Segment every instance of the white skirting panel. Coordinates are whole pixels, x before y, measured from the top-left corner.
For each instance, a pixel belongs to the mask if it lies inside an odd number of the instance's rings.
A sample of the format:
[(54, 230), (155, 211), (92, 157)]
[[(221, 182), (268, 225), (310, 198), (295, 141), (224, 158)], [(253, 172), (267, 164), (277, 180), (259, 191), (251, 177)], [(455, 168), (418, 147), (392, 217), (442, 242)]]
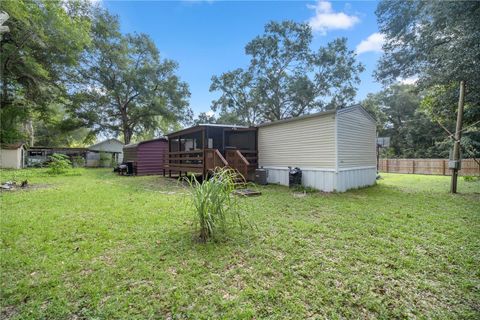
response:
[[(326, 192), (333, 192), (331, 191), (343, 192), (350, 189), (374, 185), (376, 180), (376, 167), (370, 167), (368, 168), (362, 168), (342, 169), (342, 171), (336, 172), (330, 169), (302, 169), (302, 184), (305, 186), (314, 188)], [(289, 185), (289, 172), (288, 168), (276, 168), (263, 167), (268, 170), (267, 182), (271, 183), (275, 183), (287, 186)]]
[(377, 172), (376, 167), (370, 167), (368, 168), (361, 168), (343, 169), (337, 173), (337, 185), (336, 191), (343, 192), (352, 189), (364, 187), (374, 185), (376, 181)]

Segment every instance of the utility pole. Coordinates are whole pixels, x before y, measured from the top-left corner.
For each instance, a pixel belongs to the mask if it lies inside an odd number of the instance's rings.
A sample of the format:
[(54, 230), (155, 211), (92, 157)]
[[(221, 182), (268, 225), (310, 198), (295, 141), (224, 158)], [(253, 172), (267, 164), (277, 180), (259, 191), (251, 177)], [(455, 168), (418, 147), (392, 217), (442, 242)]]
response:
[(460, 143), (463, 120), (464, 97), (465, 93), (465, 82), (461, 80), (460, 85), (460, 89), (458, 105), (457, 117), (454, 146), (452, 158), (452, 162), (449, 166), (452, 171), (450, 193), (457, 193), (457, 188), (458, 172), (460, 168)]

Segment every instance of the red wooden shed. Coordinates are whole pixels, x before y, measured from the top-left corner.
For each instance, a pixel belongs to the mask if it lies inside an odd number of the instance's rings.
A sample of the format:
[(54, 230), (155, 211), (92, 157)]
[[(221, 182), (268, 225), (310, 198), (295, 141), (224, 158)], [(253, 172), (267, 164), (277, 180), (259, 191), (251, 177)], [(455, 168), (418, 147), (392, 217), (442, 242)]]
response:
[(167, 159), (168, 149), (168, 140), (164, 138), (151, 139), (153, 140), (142, 141), (134, 144), (130, 144), (123, 147), (124, 158), (123, 161), (125, 163), (132, 162), (135, 175), (155, 175), (164, 173), (165, 164)]

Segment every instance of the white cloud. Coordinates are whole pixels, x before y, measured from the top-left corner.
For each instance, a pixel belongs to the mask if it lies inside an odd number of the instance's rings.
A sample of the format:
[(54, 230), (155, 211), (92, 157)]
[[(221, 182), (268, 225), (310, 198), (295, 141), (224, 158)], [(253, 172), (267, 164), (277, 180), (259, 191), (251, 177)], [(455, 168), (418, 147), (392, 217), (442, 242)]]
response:
[(211, 117), (215, 115), (215, 112), (211, 110), (210, 110), (206, 112), (205, 112), (208, 117)]
[(382, 46), (385, 40), (385, 38), (383, 34), (377, 32), (370, 35), (367, 39), (363, 40), (357, 45), (356, 49), (356, 53), (359, 54), (369, 52), (382, 52)]
[(308, 8), (315, 10), (315, 16), (311, 17), (308, 22), (312, 29), (318, 32), (324, 36), (328, 30), (341, 29), (348, 29), (352, 27), (360, 21), (358, 17), (354, 15), (349, 15), (343, 12), (335, 12), (333, 11), (331, 3), (327, 1), (319, 0), (316, 5), (307, 5)]

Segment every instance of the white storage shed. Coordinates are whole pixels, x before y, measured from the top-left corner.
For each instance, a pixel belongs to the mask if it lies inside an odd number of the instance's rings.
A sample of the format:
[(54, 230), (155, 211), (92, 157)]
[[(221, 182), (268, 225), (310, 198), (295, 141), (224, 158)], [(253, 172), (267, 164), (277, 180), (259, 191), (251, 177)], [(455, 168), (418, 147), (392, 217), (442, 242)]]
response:
[(25, 164), (25, 156), (26, 146), (22, 143), (17, 143), (15, 144), (1, 144), (0, 149), (0, 168), (6, 168), (19, 169), (24, 168)]
[(289, 185), (289, 167), (299, 167), (302, 171), (302, 185), (328, 192), (336, 191), (341, 192), (350, 189), (373, 185), (376, 180), (376, 127), (375, 120), (360, 106), (353, 106), (347, 108), (329, 111), (266, 123), (258, 126), (258, 166), (268, 170), (268, 182)]

